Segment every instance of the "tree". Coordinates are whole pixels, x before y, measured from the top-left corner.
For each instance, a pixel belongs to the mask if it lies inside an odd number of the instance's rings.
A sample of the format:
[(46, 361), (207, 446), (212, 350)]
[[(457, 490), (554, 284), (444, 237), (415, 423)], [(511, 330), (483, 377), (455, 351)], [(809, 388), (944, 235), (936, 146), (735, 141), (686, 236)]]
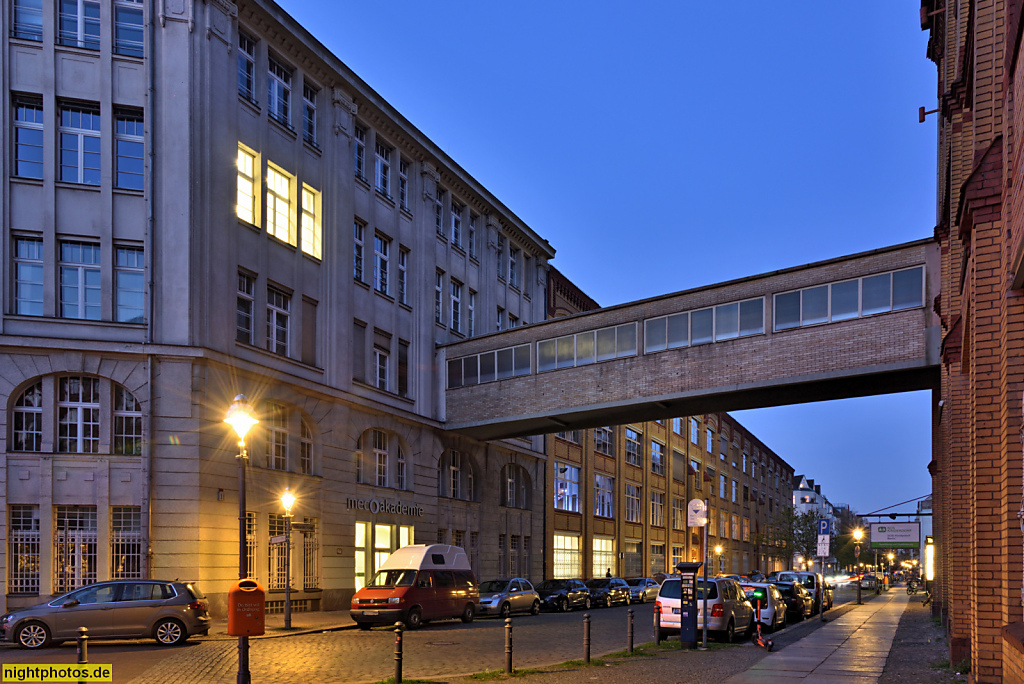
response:
[(774, 559), (782, 560), (788, 564), (792, 562), (794, 555), (801, 555), (807, 559), (815, 558), (817, 551), (818, 518), (813, 512), (797, 513), (790, 507), (784, 506), (779, 508), (763, 533), (757, 536), (757, 542), (762, 548), (764, 554)]
[(794, 542), (793, 546), (795, 553), (801, 555), (806, 559), (812, 559), (817, 556), (818, 517), (815, 513), (808, 511), (803, 513), (794, 514), (793, 525), (793, 536)]

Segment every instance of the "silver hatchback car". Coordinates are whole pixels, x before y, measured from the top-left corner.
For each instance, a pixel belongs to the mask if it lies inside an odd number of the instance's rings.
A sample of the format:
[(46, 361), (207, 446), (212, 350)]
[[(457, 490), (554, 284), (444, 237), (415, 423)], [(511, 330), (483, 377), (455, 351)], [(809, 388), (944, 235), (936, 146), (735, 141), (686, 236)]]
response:
[(478, 611), (479, 615), (495, 614), (502, 618), (506, 618), (513, 612), (528, 612), (534, 615), (539, 614), (541, 602), (539, 595), (528, 580), (521, 578), (511, 578), (485, 581), (479, 584), (479, 598)]
[(141, 580), (118, 580), (94, 584), (78, 589), (36, 606), (15, 610), (0, 617), (0, 640), (17, 643), (24, 648), (38, 649), (76, 638), (78, 627), (87, 627), (91, 638), (107, 639), (130, 638), (153, 638), (161, 645), (179, 645), (191, 636), (208, 634), (210, 626), (206, 597), (196, 584), (173, 581)]

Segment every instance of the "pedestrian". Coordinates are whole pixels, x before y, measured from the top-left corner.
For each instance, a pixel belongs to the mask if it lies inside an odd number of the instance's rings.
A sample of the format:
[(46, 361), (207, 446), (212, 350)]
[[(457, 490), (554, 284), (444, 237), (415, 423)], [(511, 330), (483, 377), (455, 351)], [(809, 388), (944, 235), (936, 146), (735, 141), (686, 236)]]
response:
[(609, 567), (606, 571), (606, 573), (605, 577), (607, 578), (611, 578), (612, 576), (611, 570)]

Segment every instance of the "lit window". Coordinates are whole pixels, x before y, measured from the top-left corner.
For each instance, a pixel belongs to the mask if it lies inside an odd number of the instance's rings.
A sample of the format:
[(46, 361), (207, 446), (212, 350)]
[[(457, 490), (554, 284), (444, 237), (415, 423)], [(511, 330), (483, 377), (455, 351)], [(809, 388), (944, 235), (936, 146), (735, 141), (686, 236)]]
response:
[(14, 175), (21, 178), (43, 179), (43, 111), (42, 104), (39, 100), (16, 99), (14, 105)]
[(316, 100), (318, 94), (318, 90), (307, 82), (303, 82), (303, 137), (306, 142), (316, 145), (317, 141)]
[(255, 40), (240, 30), (238, 44), (238, 91), (240, 95), (251, 102), (255, 102)]
[(270, 116), (279, 122), (290, 126), (290, 100), (292, 72), (275, 59), (271, 58), (268, 61), (268, 111)]
[(375, 234), (374, 245), (374, 289), (379, 292), (388, 295), (389, 281), (390, 250), (391, 240), (386, 237), (379, 234)]
[(555, 469), (554, 496), (554, 509), (572, 512), (579, 512), (579, 468), (568, 464), (556, 461), (554, 465)]
[(392, 149), (379, 141), (375, 143), (375, 188), (384, 195), (390, 198), (390, 179), (391, 159)]
[(255, 156), (239, 147), (237, 155), (237, 190), (236, 213), (238, 218), (250, 224), (255, 224), (255, 209), (256, 205), (255, 186)]
[(115, 18), (114, 51), (118, 54), (139, 57), (144, 57), (143, 15), (142, 0), (116, 0), (114, 7)]
[(320, 193), (303, 184), (302, 193), (301, 215), (302, 247), (303, 252), (318, 259), (322, 258), (322, 237), (319, 216)]
[(115, 149), (116, 153), (116, 187), (124, 189), (142, 190), (144, 175), (144, 121), (142, 113), (118, 113), (116, 119)]
[(142, 453), (142, 415), (140, 403), (130, 392), (119, 385), (115, 385), (113, 419), (113, 454), (137, 455)]
[(291, 213), (291, 178), (269, 165), (267, 171), (266, 215), (267, 233), (293, 246), (296, 244), (296, 237), (292, 226)]
[(99, 445), (99, 382), (97, 378), (85, 377), (63, 377), (59, 380), (58, 403), (58, 452), (63, 453), (97, 453)]
[[(54, 541), (53, 586), (52, 593), (56, 595), (97, 582), (97, 515), (96, 506), (56, 506)], [(69, 597), (83, 604), (95, 603), (100, 600), (98, 595), (100, 588), (88, 587)], [(105, 593), (104, 600), (109, 601), (113, 599), (112, 591), (109, 585), (101, 590)]]
[(358, 221), (355, 221), (353, 227), (354, 242), (353, 245), (353, 274), (355, 279), (362, 282), (363, 278), (364, 235), (364, 225)]
[(289, 326), (290, 296), (275, 288), (268, 288), (267, 299), (267, 333), (266, 348), (272, 352), (284, 356), (288, 356), (289, 346)]
[(462, 284), (453, 278), (450, 282), (451, 329), (456, 332), (461, 332), (461, 306)]
[(17, 399), (13, 411), (13, 452), (40, 452), (42, 448), (42, 382), (37, 382), (25, 390)]
[[(111, 507), (111, 522), (110, 539), (111, 563), (110, 567), (111, 579), (143, 579), (143, 538), (141, 522), (141, 507), (135, 506)], [(141, 585), (147, 588), (159, 585)]]
[(115, 318), (116, 322), (135, 323), (144, 323), (144, 252), (142, 248), (117, 247), (115, 256), (116, 260), (115, 269)]
[(12, 37), (36, 41), (42, 41), (42, 21), (43, 15), (42, 0), (14, 0), (14, 23)]
[(101, 169), (100, 138), (100, 113), (98, 108), (78, 105), (65, 105), (60, 107), (60, 123), (59, 127), (60, 145), (60, 181), (90, 185), (99, 185)]
[(59, 44), (96, 50), (100, 49), (100, 0), (59, 0)]
[(239, 273), (236, 310), (236, 340), (248, 344), (254, 344), (253, 316), (254, 312), (254, 278), (244, 273)]
[(44, 286), (43, 243), (41, 239), (33, 238), (15, 238), (14, 252), (15, 313), (19, 315), (43, 316), (43, 300)]
[(101, 288), (100, 247), (96, 244), (68, 241), (62, 241), (61, 245), (60, 280), (60, 316), (65, 318), (101, 320)]
[(366, 132), (364, 128), (356, 126), (354, 130), (354, 172), (356, 177), (360, 179), (365, 179), (365, 142)]

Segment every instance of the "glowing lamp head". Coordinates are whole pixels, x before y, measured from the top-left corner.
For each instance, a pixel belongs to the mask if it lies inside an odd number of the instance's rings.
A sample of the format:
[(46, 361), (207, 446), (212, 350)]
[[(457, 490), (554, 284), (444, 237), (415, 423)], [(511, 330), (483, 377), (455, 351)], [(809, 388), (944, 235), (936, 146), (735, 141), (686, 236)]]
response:
[(287, 515), (291, 515), (291, 511), (296, 499), (296, 498), (290, 491), (290, 489), (286, 488), (285, 492), (282, 494), (281, 499), (282, 504)]
[(716, 545), (714, 548), (715, 553), (719, 555), (721, 554), (723, 549), (721, 545)]
[(860, 542), (863, 537), (863, 529), (858, 528), (853, 531), (853, 536), (856, 542)]
[(245, 396), (240, 394), (235, 397), (234, 401), (228, 410), (227, 415), (224, 421), (232, 427), (238, 436), (240, 440), (243, 440), (250, 429), (255, 425), (259, 423), (251, 406)]

